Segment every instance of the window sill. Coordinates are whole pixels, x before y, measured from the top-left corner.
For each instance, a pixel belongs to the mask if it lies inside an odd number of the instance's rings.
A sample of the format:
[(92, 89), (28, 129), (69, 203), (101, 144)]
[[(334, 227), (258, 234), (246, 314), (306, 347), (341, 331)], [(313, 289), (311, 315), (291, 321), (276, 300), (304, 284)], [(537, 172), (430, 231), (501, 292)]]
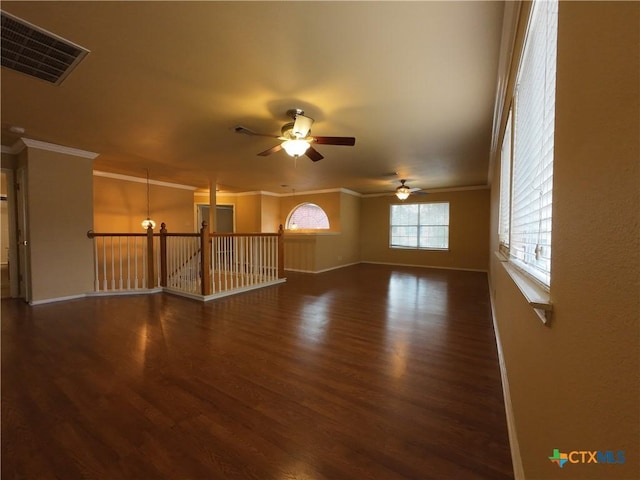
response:
[(512, 279), (529, 304), (543, 323), (547, 325), (551, 319), (553, 310), (549, 292), (519, 269), (511, 264), (506, 256), (500, 252), (494, 252), (497, 257), (501, 262), (506, 271)]
[(425, 248), (409, 247), (393, 246), (389, 246), (390, 249), (399, 250), (404, 250), (425, 251), (447, 252), (450, 250), (447, 248)]

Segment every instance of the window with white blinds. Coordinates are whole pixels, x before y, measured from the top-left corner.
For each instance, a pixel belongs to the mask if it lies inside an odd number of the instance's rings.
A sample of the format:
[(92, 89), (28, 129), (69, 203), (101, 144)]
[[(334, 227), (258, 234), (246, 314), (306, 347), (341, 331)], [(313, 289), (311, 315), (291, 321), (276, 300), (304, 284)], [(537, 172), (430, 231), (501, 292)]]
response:
[(390, 216), (390, 248), (405, 248), (439, 250), (447, 250), (449, 246), (449, 202), (427, 203), (391, 205)]
[(554, 147), (557, 24), (558, 2), (545, 0), (534, 2), (525, 40), (525, 44), (518, 71), (514, 102), (512, 180), (509, 237), (509, 260), (549, 287), (551, 274), (552, 186)]
[(499, 242), (501, 247), (508, 247), (509, 243), (510, 211), (511, 189), (511, 144), (512, 146), (511, 138), (512, 134), (511, 121), (511, 112), (509, 112), (504, 134), (501, 153), (500, 199), (499, 208), (499, 225), (498, 230)]

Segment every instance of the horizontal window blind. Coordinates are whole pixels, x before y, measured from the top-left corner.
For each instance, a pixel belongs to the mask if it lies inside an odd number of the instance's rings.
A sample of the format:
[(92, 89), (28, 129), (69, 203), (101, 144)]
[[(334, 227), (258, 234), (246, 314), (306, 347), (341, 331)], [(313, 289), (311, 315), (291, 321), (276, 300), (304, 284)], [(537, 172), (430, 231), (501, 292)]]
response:
[(392, 248), (440, 249), (445, 250), (449, 247), (449, 202), (429, 203), (395, 205), (391, 205), (390, 224), (390, 244)]
[(501, 153), (500, 192), (499, 215), (499, 228), (498, 232), (500, 245), (509, 246), (510, 203), (511, 199), (511, 144), (511, 129), (511, 113), (509, 113), (505, 129), (503, 140)]
[(555, 99), (557, 26), (557, 1), (536, 1), (533, 6), (517, 79), (514, 113), (514, 147), (510, 236), (510, 256), (512, 261), (546, 285), (550, 286), (551, 262), (551, 244), (552, 188), (554, 145)]

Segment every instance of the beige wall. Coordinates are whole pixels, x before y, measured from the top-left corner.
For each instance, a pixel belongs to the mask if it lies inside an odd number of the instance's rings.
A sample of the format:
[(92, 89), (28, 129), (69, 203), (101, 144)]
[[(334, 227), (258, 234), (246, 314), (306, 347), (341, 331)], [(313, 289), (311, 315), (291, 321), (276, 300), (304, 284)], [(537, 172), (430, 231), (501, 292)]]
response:
[[(93, 230), (97, 232), (124, 232), (143, 233), (141, 223), (147, 216), (147, 187), (146, 183), (106, 177), (93, 176), (94, 192), (93, 198), (94, 212)], [(150, 184), (150, 209), (151, 217), (157, 224), (156, 230), (160, 230), (160, 223), (165, 222), (169, 232), (194, 232), (194, 212), (193, 191), (185, 189)]]
[(343, 193), (341, 195), (341, 204), (340, 213), (342, 238), (339, 252), (340, 258), (338, 260), (340, 264), (352, 264), (360, 261), (360, 248), (361, 210), (362, 198)]
[[(510, 395), (524, 473), (527, 479), (579, 478), (584, 479), (639, 479), (639, 326), (640, 304), (639, 259), (640, 123), (639, 4), (635, 2), (560, 2), (555, 146), (551, 296), (555, 312), (551, 324), (545, 327), (527, 304), (498, 261), (492, 258), (491, 279), (496, 318), (510, 390)], [(554, 447), (564, 452), (575, 450), (626, 451), (625, 465), (566, 464), (562, 471), (548, 460)], [(499, 170), (497, 164), (491, 199), (491, 251), (497, 249), (497, 230)]]
[(261, 231), (262, 225), (261, 200), (261, 194), (256, 194), (254, 195), (239, 195), (234, 197), (234, 201), (236, 210), (236, 227), (238, 233), (256, 233)]
[(279, 197), (272, 195), (262, 195), (262, 205), (261, 232), (266, 233), (276, 233), (279, 229), (280, 225), (284, 225), (281, 220), (280, 207), (280, 201)]
[(360, 250), (361, 260), (365, 262), (375, 262), (463, 269), (488, 270), (489, 222), (489, 189), (437, 193), (431, 193), (426, 196), (413, 196), (404, 202), (439, 202), (448, 201), (450, 205), (450, 226), (449, 251), (440, 251), (393, 249), (389, 248), (389, 225), (390, 205), (401, 203), (394, 195), (362, 198)]
[(30, 262), (31, 268), (31, 301), (36, 302), (85, 294), (91, 291), (93, 286), (93, 261), (92, 244), (85, 234), (91, 228), (93, 219), (92, 202), (92, 161), (88, 159), (44, 150), (28, 148), (26, 157)]

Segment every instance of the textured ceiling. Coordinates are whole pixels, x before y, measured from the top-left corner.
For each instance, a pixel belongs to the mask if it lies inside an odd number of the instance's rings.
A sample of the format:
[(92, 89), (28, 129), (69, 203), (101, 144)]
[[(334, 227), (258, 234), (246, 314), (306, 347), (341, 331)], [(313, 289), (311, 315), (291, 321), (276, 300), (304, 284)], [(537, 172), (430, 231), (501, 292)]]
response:
[[(148, 167), (151, 178), (207, 188), (212, 180), (223, 190), (288, 192), (343, 187), (362, 193), (393, 191), (400, 178), (409, 178), (409, 185), (426, 189), (485, 185), (487, 179), (503, 2), (12, 2), (2, 1), (2, 9), (86, 48), (91, 52), (59, 87), (2, 67), (2, 145), (10, 146), (19, 138), (8, 130), (10, 126), (24, 127), (25, 137), (100, 153), (94, 163), (95, 169), (144, 177)], [(275, 139), (234, 134), (233, 127), (240, 124), (262, 133), (279, 134), (289, 108), (300, 108), (315, 121), (312, 134), (323, 136), (355, 136), (355, 147), (316, 145), (325, 158), (315, 163), (304, 157), (296, 160), (281, 151), (265, 158), (255, 155), (279, 142)]]

